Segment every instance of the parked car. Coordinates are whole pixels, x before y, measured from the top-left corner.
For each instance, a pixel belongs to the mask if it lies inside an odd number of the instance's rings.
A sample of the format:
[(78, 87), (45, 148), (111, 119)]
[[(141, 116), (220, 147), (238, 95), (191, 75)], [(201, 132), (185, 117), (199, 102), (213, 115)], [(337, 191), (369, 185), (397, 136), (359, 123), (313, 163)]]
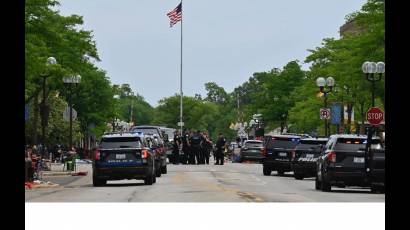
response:
[(161, 132), (164, 137), (164, 142), (166, 154), (170, 162), (173, 162), (173, 147), (174, 133), (176, 130), (176, 129), (160, 126), (159, 127), (159, 128)]
[(263, 153), (264, 149), (263, 145), (263, 141), (255, 140), (246, 140), (240, 150), (240, 160), (238, 161), (242, 162), (245, 160), (254, 160), (259, 161), (261, 162), (264, 157)]
[(161, 140), (156, 134), (152, 134), (154, 135), (144, 135), (146, 139), (147, 143), (147, 144), (154, 154), (155, 156), (155, 173), (156, 177), (161, 177), (163, 171), (162, 171), (164, 163), (166, 166), (166, 153), (164, 148), (164, 144)]
[(156, 182), (155, 171), (155, 155), (147, 145), (145, 138), (141, 133), (109, 133), (104, 135), (103, 135), (93, 157), (92, 169), (93, 173), (92, 179), (93, 181), (93, 186), (101, 186), (106, 184), (108, 180), (137, 179), (142, 179), (146, 185), (151, 185)]
[(365, 164), (365, 149), (367, 141), (367, 136), (363, 135), (332, 135), (323, 150), (322, 153), (317, 162), (317, 170), (315, 183), (315, 187), (317, 190), (330, 191), (332, 186), (344, 187), (347, 186), (354, 186), (371, 187), (372, 191), (384, 191), (384, 149), (379, 138), (374, 137), (371, 144), (373, 153), (369, 163), (370, 168), (370, 172), (366, 173)]
[(292, 153), (292, 158), (291, 167), (294, 174), (295, 179), (301, 180), (307, 177), (315, 177), (316, 173), (316, 162), (321, 153), (322, 149), (326, 144), (329, 138), (305, 138), (300, 140), (299, 144), (297, 145), (295, 149)]
[(156, 139), (157, 139), (159, 143), (157, 149), (158, 147), (157, 153), (160, 154), (161, 158), (161, 173), (166, 175), (167, 171), (167, 150), (165, 144), (168, 140), (168, 135), (162, 132), (160, 126), (140, 125), (142, 126), (135, 126), (131, 128), (131, 132), (142, 132), (144, 135), (151, 136)]
[(291, 154), (294, 149), (300, 140), (300, 136), (288, 135), (265, 135), (263, 144), (264, 150), (264, 158), (262, 159), (263, 167), (263, 174), (266, 176), (271, 175), (271, 171), (277, 171), (279, 175), (284, 175), (284, 172), (288, 172), (291, 171)]

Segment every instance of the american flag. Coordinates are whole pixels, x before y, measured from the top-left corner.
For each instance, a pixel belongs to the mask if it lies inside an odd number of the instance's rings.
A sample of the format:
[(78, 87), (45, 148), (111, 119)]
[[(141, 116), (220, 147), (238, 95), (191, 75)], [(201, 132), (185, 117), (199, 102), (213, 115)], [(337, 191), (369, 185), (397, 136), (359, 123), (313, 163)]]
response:
[(177, 22), (182, 20), (182, 3), (180, 3), (176, 8), (168, 13), (167, 14), (167, 15), (170, 19), (170, 27), (171, 27), (177, 23)]

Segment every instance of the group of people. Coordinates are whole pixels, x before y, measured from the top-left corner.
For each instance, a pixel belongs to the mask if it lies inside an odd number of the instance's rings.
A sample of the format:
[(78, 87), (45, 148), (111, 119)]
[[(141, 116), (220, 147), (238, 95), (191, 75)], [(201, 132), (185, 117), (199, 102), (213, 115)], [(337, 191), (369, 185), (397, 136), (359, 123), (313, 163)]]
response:
[[(184, 131), (181, 136), (177, 130), (174, 134), (173, 149), (173, 163), (176, 164), (182, 163), (183, 164), (209, 164), (210, 155), (213, 150), (214, 146), (212, 141), (211, 141), (207, 132), (203, 132), (199, 131), (194, 132), (190, 131)], [(216, 151), (214, 151), (214, 157), (217, 164), (224, 165), (224, 153), (223, 151), (225, 147), (226, 141), (222, 134), (220, 132), (216, 146)], [(179, 155), (181, 150), (183, 154)]]

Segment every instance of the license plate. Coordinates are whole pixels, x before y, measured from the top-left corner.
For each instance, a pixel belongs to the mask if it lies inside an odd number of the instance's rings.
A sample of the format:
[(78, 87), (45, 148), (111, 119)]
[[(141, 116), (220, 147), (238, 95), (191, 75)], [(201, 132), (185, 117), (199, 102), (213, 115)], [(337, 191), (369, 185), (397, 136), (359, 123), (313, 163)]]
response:
[(278, 154), (280, 155), (278, 156), (281, 156), (286, 157), (287, 155), (287, 153), (282, 152)]
[(314, 154), (306, 154), (306, 158), (313, 158), (314, 156)]
[(364, 157), (354, 157), (354, 161), (353, 159), (354, 163), (364, 163)]
[(116, 154), (116, 159), (126, 159), (126, 154)]

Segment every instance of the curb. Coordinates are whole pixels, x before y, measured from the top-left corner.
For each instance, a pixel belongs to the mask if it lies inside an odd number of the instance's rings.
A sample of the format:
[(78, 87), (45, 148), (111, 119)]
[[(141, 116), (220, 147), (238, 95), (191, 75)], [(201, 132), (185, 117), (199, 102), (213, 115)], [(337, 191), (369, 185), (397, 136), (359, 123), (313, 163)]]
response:
[(57, 176), (66, 175), (70, 175), (74, 172), (57, 172), (47, 173), (43, 172), (42, 176)]

